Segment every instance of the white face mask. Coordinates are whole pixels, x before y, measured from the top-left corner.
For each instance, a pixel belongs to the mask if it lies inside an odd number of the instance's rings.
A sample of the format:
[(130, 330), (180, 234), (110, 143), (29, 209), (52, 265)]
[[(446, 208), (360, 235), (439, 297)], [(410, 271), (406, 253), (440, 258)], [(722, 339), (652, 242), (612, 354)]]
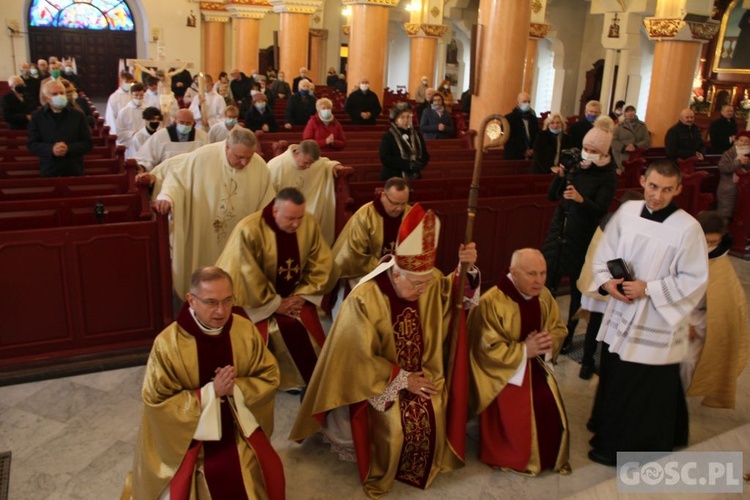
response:
[(369, 85), (367, 84), (360, 84), (359, 87), (361, 91), (366, 92), (369, 90)]
[(129, 83), (122, 83), (121, 87), (124, 92), (129, 92), (131, 87), (131, 84)]
[(158, 94), (158, 90), (150, 89), (149, 88), (148, 93), (153, 96), (159, 95)]
[(428, 84), (428, 80), (424, 79), (426, 80), (422, 80), (422, 84), (425, 86), (429, 85)]
[(332, 114), (331, 110), (327, 109), (322, 109), (321, 111), (320, 109), (319, 115), (322, 120), (328, 120), (330, 119)]
[(585, 151), (581, 151), (581, 157), (585, 163), (586, 162), (591, 163), (596, 162), (600, 160), (601, 156), (600, 154), (595, 154), (589, 153)]
[(136, 98), (132, 99), (133, 104), (137, 107), (140, 106), (141, 102), (141, 99), (134, 99)]
[(736, 146), (735, 145), (738, 156), (746, 155), (750, 154), (750, 146), (738, 146), (740, 145)]

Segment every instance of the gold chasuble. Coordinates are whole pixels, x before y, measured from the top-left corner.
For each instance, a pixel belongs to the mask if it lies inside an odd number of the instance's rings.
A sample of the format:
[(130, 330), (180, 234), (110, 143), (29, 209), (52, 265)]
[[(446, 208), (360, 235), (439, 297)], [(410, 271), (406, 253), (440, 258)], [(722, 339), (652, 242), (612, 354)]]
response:
[[(198, 326), (186, 303), (175, 322), (157, 336), (147, 364), (142, 393), (144, 405), (131, 482), (122, 497), (136, 500), (165, 498), (167, 493), (172, 500), (193, 499), (284, 499), (284, 477), (281, 461), (269, 442), (273, 427), (274, 397), (279, 381), (278, 367), (255, 326), (249, 320), (233, 314), (219, 334), (209, 335)], [(212, 379), (216, 368), (232, 364), (236, 370), (234, 396), (213, 399), (218, 405), (202, 408), (202, 399), (206, 394), (213, 395), (213, 387), (201, 391)], [(200, 437), (205, 419), (213, 410), (220, 426), (211, 437)]]
[[(569, 434), (567, 418), (559, 388), (551, 370), (540, 357), (529, 359), (525, 358), (524, 340), (533, 331), (547, 331), (553, 339), (553, 352), (558, 353), (567, 334), (565, 324), (560, 320), (557, 303), (545, 287), (540, 296), (527, 299), (521, 295), (507, 276), (502, 276), (500, 284), (486, 292), (481, 298), (479, 305), (470, 312), (467, 327), (469, 332), (472, 382), (472, 405), (480, 418), (480, 460), (492, 466), (507, 468), (524, 474), (535, 475), (546, 469), (569, 474)], [(520, 385), (509, 383), (525, 362), (525, 371)]]
[(205, 146), (187, 155), (181, 156), (181, 163), (172, 167), (164, 179), (158, 199), (171, 199), (174, 224), (172, 265), (174, 290), (182, 300), (189, 287), (189, 279), (192, 272), (199, 267), (213, 265), (221, 253), (234, 226), (245, 217), (261, 209), (273, 199), (274, 192), (267, 166), (262, 158), (256, 154), (243, 169), (235, 169), (229, 163), (226, 156), (226, 143), (224, 141)]
[[(286, 233), (277, 226), (272, 214), (273, 200), (264, 209), (245, 218), (237, 225), (216, 264), (230, 274), (233, 280), (237, 304), (245, 309), (261, 331), (267, 333), (271, 350), (277, 359), (281, 370), (280, 390), (307, 386), (325, 338), (316, 307), (326, 292), (332, 265), (331, 250), (321, 235), (319, 226), (309, 214), (305, 216), (295, 233)], [(275, 313), (284, 297), (301, 295), (306, 301), (298, 318)]]
[[(445, 277), (437, 270), (432, 270), (432, 279), (418, 301), (408, 302), (396, 297), (386, 271), (354, 289), (344, 303), (327, 339), (290, 436), (291, 440), (301, 440), (319, 431), (327, 412), (342, 406), (348, 406), (360, 478), (367, 496), (376, 498), (388, 493), (395, 479), (426, 489), (441, 471), (446, 472), (464, 465), (462, 460), (452, 452), (446, 437), (446, 413), (448, 390), (445, 384), (443, 360), (448, 347), (445, 342), (450, 332), (452, 275)], [(381, 395), (401, 371), (425, 371), (425, 376), (436, 384), (438, 393), (430, 398), (419, 397), (403, 390), (394, 395), (395, 401), (384, 411), (376, 411), (367, 400)]]
[(706, 294), (706, 327), (705, 342), (698, 361), (690, 387), (685, 393), (689, 396), (704, 396), (702, 405), (719, 408), (735, 408), (737, 379), (747, 364), (750, 329), (748, 322), (748, 307), (743, 288), (727, 255), (709, 259), (709, 279)]
[(349, 220), (342, 230), (333, 247), (334, 263), (340, 278), (356, 281), (349, 286), (354, 286), (359, 279), (374, 270), (382, 257), (393, 253), (395, 248), (400, 224), (411, 208), (408, 204), (403, 213), (397, 217), (392, 217), (388, 215), (380, 200), (380, 194), (376, 194), (374, 201), (361, 206)]

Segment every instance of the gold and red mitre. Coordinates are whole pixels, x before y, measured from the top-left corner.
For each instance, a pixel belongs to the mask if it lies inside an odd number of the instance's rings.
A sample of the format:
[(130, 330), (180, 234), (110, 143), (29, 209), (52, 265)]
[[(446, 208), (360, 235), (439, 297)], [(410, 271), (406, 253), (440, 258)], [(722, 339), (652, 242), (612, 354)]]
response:
[(435, 266), (437, 248), (440, 229), (440, 221), (432, 210), (426, 210), (417, 202), (404, 218), (400, 226), (395, 251), (395, 263), (401, 270), (416, 274), (429, 274)]

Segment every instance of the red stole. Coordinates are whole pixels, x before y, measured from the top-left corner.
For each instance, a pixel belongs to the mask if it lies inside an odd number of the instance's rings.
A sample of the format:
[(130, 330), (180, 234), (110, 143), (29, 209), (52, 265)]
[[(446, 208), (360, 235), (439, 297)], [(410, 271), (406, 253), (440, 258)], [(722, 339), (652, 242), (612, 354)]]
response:
[[(222, 437), (220, 441), (200, 441), (192, 440), (180, 467), (170, 483), (170, 497), (176, 500), (188, 498), (196, 461), (202, 446), (204, 450), (204, 470), (208, 487), (213, 498), (247, 499), (236, 442), (236, 432), (233, 412), (227, 399), (221, 398), (221, 415)], [(203, 387), (214, 378), (215, 369), (234, 364), (230, 332), (233, 322), (232, 315), (219, 334), (214, 336), (205, 334), (196, 323), (189, 310), (189, 304), (185, 301), (177, 319), (177, 324), (195, 338), (199, 367), (199, 387)], [(264, 485), (269, 498), (273, 500), (285, 498), (285, 480), (281, 460), (262, 430), (258, 428), (249, 438), (244, 438), (251, 447), (257, 458), (264, 480)], [(200, 398), (200, 388), (197, 392)]]
[(373, 205), (377, 213), (379, 214), (383, 221), (383, 243), (379, 258), (386, 255), (392, 254), (395, 248), (397, 240), (399, 227), (400, 227), (403, 217), (403, 213), (397, 217), (390, 216), (386, 211), (380, 199), (380, 194), (378, 193), (373, 201)]
[[(399, 402), (404, 438), (396, 478), (401, 481), (423, 489), (425, 488), (430, 474), (434, 458), (436, 435), (435, 414), (431, 399), (404, 390), (399, 393)], [(401, 369), (411, 372), (421, 371), (424, 342), (424, 334), (422, 330), (417, 301), (409, 302), (398, 297), (389, 278), (389, 273), (385, 272), (375, 278), (380, 289), (389, 299), (398, 364)]]
[[(522, 386), (507, 384), (492, 403), (480, 415), (480, 431), (481, 437), (480, 460), (493, 466), (506, 467), (519, 471), (527, 471), (532, 447), (531, 409), (533, 405), (541, 467), (542, 470), (554, 468), (562, 437), (562, 425), (557, 404), (546, 380), (547, 373), (541, 365), (539, 359), (527, 359), (526, 371)], [(520, 341), (524, 341), (530, 333), (541, 330), (542, 318), (540, 302), (537, 296), (527, 300), (518, 291), (510, 279), (504, 275), (497, 286), (504, 294), (518, 305), (521, 318), (521, 334)]]
[[(316, 306), (305, 301), (299, 319), (280, 314), (274, 314), (281, 334), (292, 358), (304, 381), (308, 385), (317, 361), (317, 356), (310, 340), (310, 334), (314, 337), (321, 348), (324, 342), (325, 336), (319, 321)], [(272, 211), (273, 201), (263, 209), (263, 218), (266, 224), (273, 230), (276, 239), (277, 259), (277, 272), (274, 280), (277, 294), (284, 298), (291, 296), (299, 284), (302, 274), (302, 267), (296, 233), (288, 233), (280, 229), (274, 220)]]

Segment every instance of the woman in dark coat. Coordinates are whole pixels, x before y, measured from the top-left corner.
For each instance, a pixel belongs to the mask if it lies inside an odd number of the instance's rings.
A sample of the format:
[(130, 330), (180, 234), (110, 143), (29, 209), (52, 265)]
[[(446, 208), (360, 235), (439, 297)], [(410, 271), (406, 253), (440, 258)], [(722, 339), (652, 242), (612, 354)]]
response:
[(558, 113), (552, 113), (545, 119), (543, 130), (538, 133), (532, 147), (533, 151), (533, 158), (530, 174), (550, 174), (551, 168), (559, 165), (559, 159), (561, 151), (570, 148), (570, 142), (569, 137), (565, 131), (565, 119)]
[(606, 214), (615, 194), (617, 182), (616, 166), (610, 151), (614, 124), (608, 116), (600, 116), (583, 140), (582, 163), (572, 174), (560, 166), (550, 186), (548, 197), (551, 201), (561, 201), (556, 210), (543, 246), (543, 251), (547, 264), (547, 286), (555, 295), (561, 276), (569, 276), (571, 285), (571, 295), (568, 322), (568, 336), (563, 347), (563, 352), (568, 352), (577, 322), (572, 319), (580, 306), (581, 294), (575, 284), (581, 271), (590, 241), (602, 216)]
[(421, 178), (421, 172), (428, 164), (430, 156), (427, 150), (423, 136), (420, 132), (412, 127), (412, 109), (408, 103), (397, 103), (391, 110), (390, 117), (391, 125), (382, 138), (379, 151), (382, 165), (380, 180), (386, 180), (392, 177), (401, 177), (409, 179)]

